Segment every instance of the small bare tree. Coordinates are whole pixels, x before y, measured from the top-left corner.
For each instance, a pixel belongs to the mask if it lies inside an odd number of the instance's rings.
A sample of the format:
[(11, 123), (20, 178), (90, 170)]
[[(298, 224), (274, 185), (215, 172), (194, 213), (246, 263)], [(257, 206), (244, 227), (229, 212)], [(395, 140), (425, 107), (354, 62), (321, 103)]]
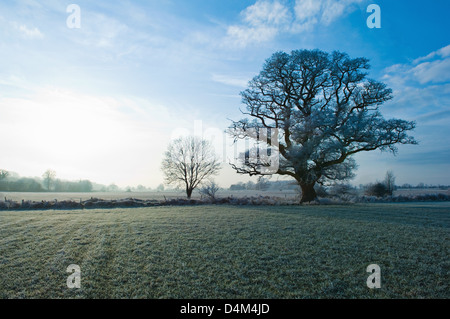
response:
[(386, 174), (384, 183), (385, 183), (387, 193), (390, 195), (393, 195), (393, 193), (395, 190), (395, 179), (396, 179), (394, 174), (393, 171), (389, 170)]
[(50, 189), (53, 184), (56, 177), (56, 172), (53, 170), (49, 169), (42, 175), (44, 182), (44, 186), (48, 189), (46, 190), (50, 191)]
[(0, 181), (5, 179), (9, 176), (9, 172), (5, 170), (1, 169), (0, 170)]
[(190, 137), (180, 138), (175, 140), (169, 145), (162, 163), (162, 170), (165, 176), (165, 183), (170, 184), (176, 184), (185, 187), (186, 191), (187, 197), (191, 198), (192, 193), (195, 188), (212, 176), (217, 174), (220, 169), (220, 164), (218, 159), (210, 142), (191, 136)]
[(216, 196), (216, 194), (219, 190), (220, 189), (218, 185), (213, 181), (210, 181), (202, 187), (200, 189), (200, 193), (205, 196), (213, 200), (215, 200)]

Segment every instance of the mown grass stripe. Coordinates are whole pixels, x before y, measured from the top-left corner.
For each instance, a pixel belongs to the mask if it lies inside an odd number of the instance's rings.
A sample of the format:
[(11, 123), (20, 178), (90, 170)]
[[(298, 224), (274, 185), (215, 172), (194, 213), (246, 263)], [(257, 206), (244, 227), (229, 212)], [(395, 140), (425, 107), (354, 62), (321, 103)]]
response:
[[(441, 205), (366, 205), (323, 207), (233, 207), (229, 206), (169, 207), (35, 213), (18, 211), (16, 219), (34, 218), (27, 227), (19, 224), (7, 230), (7, 239), (0, 237), (0, 242), (9, 243), (7, 248), (0, 247), (0, 297), (7, 298), (339, 298), (448, 298), (449, 260), (449, 208)], [(78, 290), (67, 290), (65, 269), (69, 263), (79, 263), (82, 271), (82, 288)], [(378, 263), (382, 269), (382, 290), (369, 290), (365, 284), (368, 274), (364, 271), (370, 263)], [(14, 214), (7, 213), (9, 221), (14, 222)]]

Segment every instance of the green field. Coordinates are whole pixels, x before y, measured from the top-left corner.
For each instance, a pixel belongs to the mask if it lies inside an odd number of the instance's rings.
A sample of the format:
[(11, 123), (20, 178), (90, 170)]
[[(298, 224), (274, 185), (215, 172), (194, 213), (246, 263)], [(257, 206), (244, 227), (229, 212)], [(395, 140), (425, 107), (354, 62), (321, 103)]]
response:
[[(0, 211), (0, 298), (267, 298), (273, 299), (298, 298), (449, 298), (449, 251), (450, 203), (410, 203), (339, 206), (234, 207), (230, 206), (173, 207), (101, 210), (47, 211)], [(369, 264), (378, 264), (381, 268), (381, 289), (370, 290), (365, 283), (369, 274), (365, 271)], [(81, 289), (68, 289), (66, 282), (69, 275), (65, 270), (72, 263), (81, 267)]]

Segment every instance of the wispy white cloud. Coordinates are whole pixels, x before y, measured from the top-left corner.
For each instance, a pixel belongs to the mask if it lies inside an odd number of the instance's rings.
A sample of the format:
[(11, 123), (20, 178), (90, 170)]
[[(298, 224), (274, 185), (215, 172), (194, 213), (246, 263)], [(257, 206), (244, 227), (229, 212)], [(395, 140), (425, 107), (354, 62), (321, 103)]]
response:
[[(404, 118), (411, 120), (415, 120), (419, 121), (421, 125), (441, 125), (448, 130), (448, 122), (450, 119), (449, 115), (450, 95), (450, 84), (429, 85), (424, 87), (419, 87), (406, 84), (402, 86), (394, 86), (394, 97), (393, 101), (385, 105), (385, 113), (390, 116)], [(435, 116), (436, 114), (441, 114), (440, 119)]]
[(299, 33), (313, 29), (318, 24), (329, 25), (355, 8), (355, 4), (361, 3), (366, 0), (296, 0), (293, 5), (284, 1), (276, 0), (258, 0), (255, 4), (251, 5), (241, 12), (241, 23), (232, 25), (227, 28), (227, 34), (226, 45), (233, 44), (239, 47), (244, 47), (250, 44), (271, 41), (278, 35), (283, 32), (292, 33)]
[(354, 4), (358, 4), (363, 2), (363, 0), (322, 0), (322, 7), (321, 22), (325, 24), (325, 25), (329, 25), (340, 17), (346, 14), (346, 12), (352, 9)]
[(248, 78), (240, 77), (225, 75), (217, 74), (213, 74), (211, 79), (215, 82), (220, 83), (231, 86), (242, 87), (246, 87), (248, 83)]
[(440, 125), (447, 125), (450, 118), (450, 108), (447, 108), (447, 109), (435, 111), (431, 111), (417, 117), (416, 119), (422, 123), (425, 123), (429, 125), (435, 125), (433, 126)]
[(301, 22), (307, 21), (313, 19), (314, 19), (314, 23), (317, 22), (316, 16), (320, 13), (322, 5), (322, 1), (312, 0), (304, 0), (302, 1), (296, 1), (294, 9), (295, 11), (296, 18)]
[(301, 31), (313, 29), (317, 24), (321, 24), (327, 26), (329, 25), (341, 17), (344, 16), (355, 9), (358, 5), (366, 0), (296, 0), (294, 8), (295, 14), (295, 20), (292, 27), (293, 31)]
[(227, 33), (226, 46), (231, 43), (239, 47), (244, 47), (248, 45), (248, 44), (265, 42), (273, 40), (279, 32), (279, 29), (272, 27), (266, 27), (262, 26), (257, 28), (251, 27), (233, 26), (229, 26)]
[(402, 85), (408, 81), (418, 82), (423, 85), (430, 83), (444, 83), (450, 81), (450, 44), (423, 57), (419, 57), (409, 64), (397, 64), (385, 69), (385, 74), (384, 78), (400, 85)]
[(121, 44), (126, 36), (130, 36), (131, 31), (126, 24), (120, 22), (114, 18), (106, 16), (105, 14), (93, 12), (86, 12), (85, 14), (83, 27), (79, 29), (79, 36), (72, 36), (73, 39), (80, 44), (91, 47), (108, 48), (113, 48)]
[(292, 16), (288, 8), (278, 1), (261, 0), (241, 11), (242, 24), (229, 26), (227, 30), (227, 42), (231, 42), (240, 47), (243, 47), (251, 43), (258, 43), (272, 40), (279, 32), (289, 26), (292, 20)]
[(290, 13), (287, 7), (277, 1), (270, 2), (268, 1), (257, 1), (254, 5), (250, 6), (243, 11), (242, 14), (244, 18), (244, 21), (253, 26), (258, 27), (269, 24), (270, 25), (279, 26), (284, 25), (290, 21), (291, 17)]
[(413, 64), (418, 64), (424, 61), (430, 60), (436, 57), (438, 57), (445, 58), (450, 56), (450, 45), (447, 46), (442, 48), (436, 51), (434, 51), (424, 57), (422, 57), (418, 58), (413, 61)]
[(36, 27), (32, 27), (30, 28), (25, 25), (19, 25), (15, 24), (16, 29), (21, 32), (22, 35), (27, 38), (34, 39), (40, 39), (44, 38), (44, 36), (42, 32)]
[[(394, 100), (386, 107), (386, 111), (392, 116), (405, 118), (418, 121), (419, 126), (434, 127), (439, 127), (444, 131), (448, 132), (448, 122), (450, 118), (450, 54), (449, 50), (450, 46), (446, 46), (423, 57), (416, 58), (412, 63), (398, 64), (389, 67), (384, 70), (385, 74), (383, 80), (394, 89)], [(429, 143), (434, 143), (425, 136), (423, 140)]]
[(438, 83), (450, 81), (450, 58), (446, 58), (448, 59), (439, 60), (431, 62), (425, 62), (420, 64), (412, 69), (411, 71), (413, 75), (421, 84), (430, 83)]
[[(410, 183), (410, 170), (418, 170), (426, 173), (415, 175), (437, 180), (446, 178), (441, 172), (447, 172), (449, 153), (448, 147), (449, 143), (450, 129), (448, 124), (450, 120), (450, 80), (448, 66), (450, 59), (448, 53), (448, 46), (416, 59), (412, 62), (394, 65), (384, 69), (385, 75), (383, 79), (394, 91), (394, 99), (385, 105), (383, 112), (385, 116), (417, 121), (417, 127), (413, 135), (419, 142), (419, 147), (403, 147), (400, 158), (395, 158), (398, 165), (397, 172), (404, 170), (403, 175), (408, 177)], [(434, 168), (444, 166), (444, 171), (440, 167), (439, 172)], [(437, 175), (431, 178), (432, 173)]]

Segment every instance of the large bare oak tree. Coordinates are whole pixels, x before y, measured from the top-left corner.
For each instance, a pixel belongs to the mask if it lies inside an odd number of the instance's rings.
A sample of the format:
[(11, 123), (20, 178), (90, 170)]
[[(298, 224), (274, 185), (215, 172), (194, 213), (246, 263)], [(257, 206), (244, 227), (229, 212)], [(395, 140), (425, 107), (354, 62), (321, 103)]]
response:
[[(302, 190), (301, 203), (314, 201), (317, 197), (314, 187), (317, 183), (348, 179), (354, 176), (355, 162), (352, 156), (358, 153), (376, 150), (397, 152), (396, 144), (418, 144), (407, 133), (415, 128), (415, 122), (396, 119), (384, 119), (379, 109), (382, 104), (392, 99), (392, 91), (383, 83), (367, 78), (367, 70), (370, 68), (368, 58), (350, 58), (347, 54), (339, 52), (328, 53), (318, 50), (297, 50), (289, 54), (280, 51), (267, 60), (261, 72), (249, 82), (247, 89), (240, 93), (247, 110), (242, 113), (248, 117), (232, 123), (228, 131), (236, 140), (245, 138), (256, 139), (255, 129), (269, 131), (267, 142), (269, 146), (279, 152), (279, 164), (276, 174), (290, 176), (297, 181)], [(263, 175), (262, 167), (271, 165), (258, 159), (258, 163), (248, 161), (247, 157), (238, 164), (233, 164), (233, 168), (240, 174)], [(277, 139), (276, 143), (271, 139)]]
[(210, 177), (217, 174), (220, 169), (220, 163), (210, 142), (201, 139), (197, 137), (189, 136), (190, 137), (180, 138), (175, 140), (169, 145), (162, 162), (162, 170), (165, 176), (165, 182), (168, 184), (176, 184), (185, 187), (187, 196), (190, 199), (194, 189)]

